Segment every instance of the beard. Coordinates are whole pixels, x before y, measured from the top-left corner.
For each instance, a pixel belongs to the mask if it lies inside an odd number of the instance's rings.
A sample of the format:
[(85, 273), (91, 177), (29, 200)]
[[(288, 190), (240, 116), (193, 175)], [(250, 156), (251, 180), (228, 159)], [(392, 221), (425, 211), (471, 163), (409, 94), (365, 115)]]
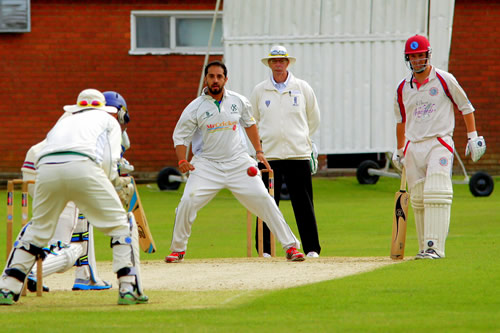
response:
[(221, 93), (223, 87), (218, 86), (214, 87), (212, 86), (208, 86), (208, 89), (211, 94), (216, 95)]

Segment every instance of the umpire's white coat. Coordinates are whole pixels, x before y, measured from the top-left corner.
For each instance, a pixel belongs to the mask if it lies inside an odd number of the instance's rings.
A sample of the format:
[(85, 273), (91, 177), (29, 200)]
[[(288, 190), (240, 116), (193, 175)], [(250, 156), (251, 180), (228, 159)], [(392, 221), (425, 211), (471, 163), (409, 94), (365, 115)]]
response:
[(241, 126), (246, 128), (255, 124), (252, 114), (251, 105), (245, 97), (229, 90), (225, 89), (220, 107), (213, 98), (205, 93), (189, 104), (183, 112), (174, 131), (173, 138), (175, 146), (182, 145), (188, 146), (189, 142), (193, 141), (193, 151), (195, 155), (191, 162), (196, 170), (190, 172), (182, 198), (176, 210), (176, 216), (171, 247), (171, 252), (185, 252), (193, 223), (199, 210), (205, 205), (223, 188), (229, 189), (233, 194), (247, 209), (267, 222), (270, 229), (281, 243), (284, 249), (291, 247), (300, 248), (300, 243), (288, 226), (274, 200), (269, 194), (262, 181), (259, 177), (248, 177), (247, 172), (248, 167), (257, 165), (256, 161), (249, 156), (241, 130)]

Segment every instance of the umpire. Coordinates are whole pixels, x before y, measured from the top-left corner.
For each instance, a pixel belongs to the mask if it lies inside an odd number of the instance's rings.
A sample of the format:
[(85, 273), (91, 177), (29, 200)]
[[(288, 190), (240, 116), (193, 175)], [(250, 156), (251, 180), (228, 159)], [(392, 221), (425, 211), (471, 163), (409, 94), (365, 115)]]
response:
[[(311, 174), (313, 170), (310, 164), (313, 144), (310, 136), (318, 129), (320, 122), (320, 113), (315, 94), (308, 83), (295, 77), (287, 68), (297, 60), (289, 55), (286, 48), (275, 44), (271, 49), (268, 56), (261, 60), (263, 64), (271, 69), (272, 73), (268, 78), (255, 86), (250, 99), (253, 107), (254, 117), (258, 125), (265, 157), (274, 171), (276, 189), (281, 189), (283, 178), (286, 182), (304, 251), (308, 257), (318, 257), (321, 251), (314, 209)], [(264, 223), (264, 253), (270, 254), (270, 237), (268, 228)], [(275, 199), (278, 206), (280, 199), (280, 191), (275, 191)], [(267, 174), (263, 179), (267, 183)]]

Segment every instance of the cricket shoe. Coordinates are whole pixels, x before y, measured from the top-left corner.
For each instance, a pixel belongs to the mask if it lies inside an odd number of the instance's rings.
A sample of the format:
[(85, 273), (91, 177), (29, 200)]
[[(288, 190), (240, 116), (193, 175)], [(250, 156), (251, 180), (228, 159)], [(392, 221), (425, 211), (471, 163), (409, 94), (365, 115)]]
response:
[(424, 259), (425, 255), (425, 253), (422, 249), (422, 251), (420, 251), (416, 254), (414, 259), (417, 260)]
[(423, 255), (422, 259), (441, 259), (442, 257), (438, 254), (437, 253), (434, 249), (427, 249)]
[(112, 288), (112, 286), (109, 282), (102, 280), (95, 282), (91, 280), (83, 279), (75, 279), (75, 282), (72, 288), (73, 291), (84, 290), (106, 290)]
[[(36, 292), (37, 290), (37, 280), (31, 273), (28, 277), (27, 282), (27, 289), (31, 292)], [(43, 292), (49, 292), (49, 288), (47, 286), (43, 285)]]
[(140, 304), (144, 304), (148, 303), (149, 298), (145, 295), (137, 295), (130, 291), (126, 290), (120, 290), (119, 292), (118, 305), (129, 305)]
[(304, 261), (305, 259), (305, 258), (304, 254), (300, 252), (294, 247), (290, 247), (286, 252), (286, 257), (288, 261)]
[(168, 263), (173, 263), (182, 262), (184, 259), (185, 251), (181, 251), (183, 252), (172, 252), (169, 256), (165, 257), (165, 262)]
[(14, 304), (15, 300), (15, 293), (7, 289), (0, 289), (0, 305), (10, 305)]

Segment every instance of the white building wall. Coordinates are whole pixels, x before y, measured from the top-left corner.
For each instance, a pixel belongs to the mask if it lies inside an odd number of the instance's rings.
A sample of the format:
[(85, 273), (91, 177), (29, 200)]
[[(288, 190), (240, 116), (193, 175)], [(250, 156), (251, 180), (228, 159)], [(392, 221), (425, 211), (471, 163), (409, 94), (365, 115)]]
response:
[(439, 52), (433, 52), (433, 64), (443, 69), (447, 69), (453, 14), (454, 0), (225, 0), (223, 20), (224, 36), (224, 56), (229, 72), (228, 87), (249, 97), (254, 86), (271, 74), (270, 70), (260, 62), (273, 44), (281, 44), (287, 47), (289, 53), (297, 58), (297, 62), (289, 68), (296, 76), (309, 82), (315, 91), (320, 105), (322, 120), (320, 130), (313, 136), (321, 154), (380, 152), (392, 151), (395, 147), (395, 122), (393, 114), (393, 100), (397, 84), (408, 72), (403, 59), (404, 44), (407, 38), (416, 33), (430, 35), (431, 45), (438, 45)]

